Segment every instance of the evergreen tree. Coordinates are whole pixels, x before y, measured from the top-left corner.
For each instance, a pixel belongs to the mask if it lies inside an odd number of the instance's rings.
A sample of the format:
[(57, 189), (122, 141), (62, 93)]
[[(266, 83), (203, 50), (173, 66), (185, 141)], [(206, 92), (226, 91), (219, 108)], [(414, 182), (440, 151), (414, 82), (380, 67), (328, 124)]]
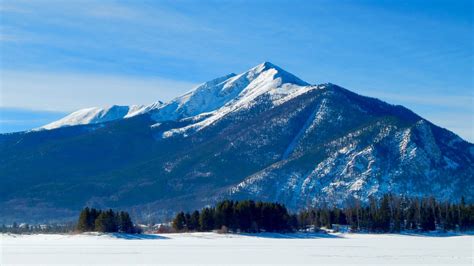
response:
[(436, 229), (435, 222), (435, 218), (433, 209), (427, 201), (421, 203), (423, 204), (420, 206), (421, 220), (420, 224), (421, 228), (421, 230), (426, 231), (431, 231)]
[(234, 204), (234, 201), (230, 200), (225, 200), (216, 204), (215, 213), (215, 227), (218, 228), (222, 228), (220, 227), (225, 226), (228, 228), (233, 228), (237, 225), (235, 225), (234, 216), (234, 205), (237, 204), (237, 203)]
[(328, 229), (332, 229), (332, 224), (330, 212), (325, 206), (320, 212), (320, 224)]
[(99, 232), (107, 232), (107, 215), (104, 211), (103, 213), (102, 211), (95, 221), (95, 230)]
[(445, 217), (443, 226), (444, 230), (448, 231), (449, 230), (454, 230), (456, 225), (454, 215), (455, 217), (454, 208), (448, 203), (446, 203), (444, 207), (445, 211)]
[(272, 232), (275, 230), (274, 227), (274, 222), (272, 212), (273, 214), (273, 209), (270, 203), (262, 203), (260, 207), (260, 219), (261, 223), (259, 227), (268, 232)]
[(273, 204), (274, 213), (273, 211), (274, 226), (274, 230), (278, 232), (284, 232), (289, 231), (289, 216), (286, 207), (283, 205), (278, 203)]
[(347, 224), (347, 218), (343, 210), (337, 208), (333, 208), (335, 209), (333, 210), (336, 223), (340, 225), (344, 225)]
[(289, 228), (291, 231), (298, 230), (299, 226), (298, 225), (298, 219), (296, 214), (293, 214), (289, 216)]
[(213, 209), (209, 208), (205, 208), (201, 211), (199, 220), (200, 228), (203, 231), (209, 231), (213, 229), (214, 229), (214, 213)]
[(89, 223), (91, 219), (90, 215), (90, 211), (88, 207), (87, 207), (81, 211), (77, 224), (77, 230), (81, 232), (93, 231)]
[(119, 224), (118, 229), (120, 232), (127, 233), (134, 233), (134, 227), (130, 217), (128, 213), (126, 212), (121, 211), (118, 216), (119, 218)]
[(185, 215), (185, 227), (186, 231), (189, 231), (194, 230), (190, 228), (191, 216), (192, 215), (188, 212), (186, 212)]
[(246, 232), (250, 232), (252, 228), (252, 223), (255, 219), (254, 215), (255, 211), (255, 204), (253, 201), (249, 201), (245, 200), (247, 201), (243, 201), (236, 203), (235, 208), (235, 218), (237, 226), (241, 231)]
[(412, 200), (410, 203), (407, 213), (406, 229), (408, 230), (412, 230), (417, 229), (416, 214), (417, 210), (417, 206), (416, 201)]
[(90, 211), (90, 213), (88, 221), (88, 225), (91, 231), (96, 231), (95, 226), (95, 221), (99, 215), (101, 211), (96, 210), (95, 208), (91, 208)]
[(391, 197), (391, 220), (393, 225), (391, 230), (394, 232), (399, 232), (402, 230), (404, 218), (403, 215), (402, 205), (403, 203), (403, 199), (392, 196)]
[(298, 214), (297, 218), (298, 224), (298, 229), (302, 229), (304, 230), (309, 229), (307, 228), (311, 225), (310, 216), (310, 211), (306, 210), (307, 211), (302, 211)]
[(186, 220), (184, 212), (179, 212), (176, 216), (172, 223), (173, 228), (177, 231), (181, 231), (184, 230), (185, 226), (186, 226), (185, 222)]
[(459, 219), (459, 229), (462, 231), (468, 230), (470, 226), (469, 225), (470, 218), (469, 209), (466, 205), (464, 195), (461, 199), (459, 206), (459, 214), (460, 212)]
[(192, 231), (198, 230), (200, 229), (199, 222), (199, 218), (200, 216), (199, 211), (195, 210), (191, 215), (190, 220), (188, 224), (188, 229)]
[(377, 213), (376, 215), (377, 219), (377, 228), (383, 232), (387, 232), (390, 231), (391, 218), (391, 214), (389, 200), (389, 196), (385, 194), (382, 199), (380, 208)]
[(118, 220), (114, 212), (110, 209), (107, 211), (101, 212), (95, 221), (95, 227), (96, 231), (103, 232), (117, 232), (118, 230)]

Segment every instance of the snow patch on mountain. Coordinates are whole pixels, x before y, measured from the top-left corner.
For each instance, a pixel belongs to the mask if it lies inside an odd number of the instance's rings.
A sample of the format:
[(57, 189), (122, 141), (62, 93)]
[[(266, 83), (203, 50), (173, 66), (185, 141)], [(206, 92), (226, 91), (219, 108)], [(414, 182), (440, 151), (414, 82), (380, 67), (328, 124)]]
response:
[(124, 117), (124, 118), (128, 118), (139, 115), (147, 113), (159, 108), (162, 106), (163, 106), (163, 102), (159, 101), (158, 101), (148, 105), (141, 105), (131, 109)]
[(142, 105), (122, 106), (113, 105), (109, 107), (103, 108), (98, 107), (88, 108), (82, 109), (72, 113), (63, 118), (59, 120), (46, 125), (37, 130), (45, 129), (49, 130), (66, 126), (82, 125), (87, 124), (93, 124), (106, 122), (124, 118), (130, 113), (134, 113), (138, 111), (144, 107)]
[[(247, 109), (258, 103), (256, 99), (263, 95), (267, 95), (274, 106), (280, 105), (289, 100), (313, 89), (322, 89), (322, 87), (315, 86), (311, 86), (307, 83), (297, 78), (293, 75), (277, 67), (270, 63), (266, 62), (253, 68), (248, 71), (230, 78), (222, 83), (218, 84), (221, 89), (239, 93), (231, 93), (233, 97), (219, 108), (209, 113), (209, 117), (197, 123), (192, 124), (182, 128), (177, 128), (169, 130), (163, 133), (163, 137), (170, 137), (179, 134), (186, 136), (190, 133), (200, 130), (214, 123), (228, 114), (243, 109)], [(153, 117), (158, 121), (160, 120)]]
[(158, 122), (177, 120), (197, 115), (215, 110), (228, 102), (238, 95), (244, 87), (238, 85), (231, 87), (226, 86), (230, 80), (232, 80), (236, 75), (232, 73), (231, 74), (209, 81), (198, 86), (191, 91), (181, 96), (176, 98), (157, 109), (150, 112), (152, 119)]

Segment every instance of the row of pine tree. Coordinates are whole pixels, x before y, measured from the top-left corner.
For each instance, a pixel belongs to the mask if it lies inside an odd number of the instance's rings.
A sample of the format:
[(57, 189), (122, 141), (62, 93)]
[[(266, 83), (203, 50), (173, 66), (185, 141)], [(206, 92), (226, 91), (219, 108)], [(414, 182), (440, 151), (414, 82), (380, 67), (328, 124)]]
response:
[(110, 209), (104, 211), (86, 207), (81, 212), (77, 224), (76, 229), (81, 232), (90, 232), (94, 231), (99, 232), (112, 232), (133, 233), (137, 233), (137, 230), (134, 226), (129, 214), (126, 212), (115, 212)]
[(411, 230), (430, 231), (437, 230), (446, 231), (455, 230), (464, 231), (474, 229), (474, 205), (465, 203), (464, 198), (458, 203), (454, 204), (447, 202), (439, 202), (434, 197), (426, 198), (414, 198), (402, 197), (389, 194), (378, 199), (370, 198), (368, 204), (363, 204), (359, 201), (355, 200), (344, 208), (315, 208), (303, 211), (298, 214), (298, 228), (303, 229), (311, 227), (317, 228), (321, 227), (332, 228), (332, 224), (349, 225), (352, 231), (387, 232), (398, 232), (406, 230)]
[(255, 202), (251, 200), (238, 201), (226, 200), (217, 203), (215, 207), (207, 207), (201, 210), (190, 213), (179, 212), (172, 221), (173, 228), (178, 231), (207, 231), (224, 229), (236, 232), (286, 232), (300, 230), (317, 230), (322, 227), (331, 229), (334, 224), (349, 226), (351, 231), (384, 232), (398, 232), (406, 230), (414, 230), (425, 231), (442, 230), (446, 231), (453, 230), (465, 231), (474, 229), (474, 205), (465, 203), (464, 198), (458, 203), (439, 202), (432, 198), (408, 198), (388, 194), (379, 199), (371, 198), (367, 204), (354, 200), (344, 208), (328, 207), (313, 208), (301, 211), (295, 214), (290, 214), (285, 206), (277, 203), (261, 202)]
[(187, 213), (181, 212), (176, 215), (172, 223), (173, 228), (178, 231), (206, 231), (226, 229), (224, 230), (247, 232), (258, 232), (262, 231), (271, 232), (286, 232), (291, 231), (293, 226), (296, 225), (296, 217), (289, 215), (287, 208), (279, 203), (259, 202), (255, 202), (251, 200), (237, 201), (225, 200), (216, 204), (216, 207), (207, 207), (199, 211), (195, 211), (191, 213)]

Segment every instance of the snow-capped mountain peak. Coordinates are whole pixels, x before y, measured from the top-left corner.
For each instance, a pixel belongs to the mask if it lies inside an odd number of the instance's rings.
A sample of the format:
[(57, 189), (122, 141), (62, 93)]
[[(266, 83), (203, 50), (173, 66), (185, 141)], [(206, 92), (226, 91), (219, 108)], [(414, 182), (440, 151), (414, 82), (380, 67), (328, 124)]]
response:
[(280, 78), (282, 84), (288, 83), (297, 85), (301, 86), (304, 86), (311, 85), (292, 74), (275, 65), (270, 62), (264, 61), (266, 62), (264, 62), (249, 70), (248, 72), (258, 74), (271, 70), (275, 72), (274, 77), (274, 79)]
[[(286, 95), (294, 91), (297, 88), (310, 85), (292, 74), (269, 62), (264, 62), (238, 75), (233, 73), (224, 76), (204, 83), (181, 96), (177, 97), (161, 106), (148, 110), (152, 118), (158, 123), (165, 121), (172, 121), (213, 112), (222, 115), (238, 106), (247, 104), (257, 97), (265, 93), (270, 93), (276, 95), (282, 94)], [(275, 91), (278, 87), (281, 90)]]
[(98, 107), (82, 109), (71, 114), (59, 120), (39, 128), (42, 129), (51, 129), (68, 126), (98, 123), (106, 122), (119, 119), (128, 118), (147, 113), (151, 115), (152, 119), (159, 123), (165, 121), (173, 121), (189, 117), (197, 116), (206, 113), (214, 112), (225, 107), (218, 115), (221, 116), (230, 111), (249, 104), (256, 98), (264, 94), (270, 95), (275, 101), (279, 100), (281, 102), (283, 97), (293, 94), (298, 95), (305, 91), (300, 88), (309, 86), (309, 84), (292, 74), (269, 62), (264, 62), (238, 75), (233, 73), (223, 76), (201, 84), (190, 91), (165, 103), (158, 101), (149, 105), (118, 106), (114, 106), (103, 108)]
[[(227, 79), (221, 82), (212, 82), (212, 86), (205, 86), (205, 90), (199, 87), (189, 93), (177, 98), (170, 103), (157, 110), (152, 117), (158, 124), (164, 121), (196, 116), (201, 114), (206, 113), (206, 119), (197, 119), (199, 122), (180, 128), (172, 129), (162, 134), (165, 138), (176, 134), (199, 130), (211, 124), (236, 110), (249, 107), (256, 103), (256, 99), (266, 94), (274, 106), (292, 98), (291, 95), (299, 95), (304, 92), (315, 88), (292, 74), (269, 62), (265, 62), (237, 75), (232, 75)], [(181, 104), (173, 104), (176, 102)]]

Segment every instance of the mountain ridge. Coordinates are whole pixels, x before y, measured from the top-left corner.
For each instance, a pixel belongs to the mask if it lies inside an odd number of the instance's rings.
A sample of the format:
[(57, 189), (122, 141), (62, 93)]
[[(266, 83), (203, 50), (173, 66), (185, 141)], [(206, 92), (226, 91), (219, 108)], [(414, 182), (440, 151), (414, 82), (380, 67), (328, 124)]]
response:
[[(264, 62), (238, 75), (233, 73), (217, 78), (201, 84), (190, 91), (165, 103), (158, 101), (148, 105), (142, 105), (120, 106), (114, 105), (110, 107), (93, 107), (78, 110), (57, 121), (48, 124), (38, 129), (53, 129), (65, 126), (69, 126), (100, 123), (121, 119), (128, 118), (146, 113), (151, 113), (153, 118), (157, 122), (180, 119), (197, 115), (215, 110), (223, 106), (238, 97), (241, 91), (261, 75), (267, 73), (265, 82), (279, 79), (281, 84), (288, 83), (303, 86), (310, 86), (307, 82), (301, 80), (292, 74), (269, 62)], [(110, 113), (120, 111), (121, 114), (112, 115)]]
[(0, 217), (6, 220), (21, 217), (34, 220), (49, 219), (58, 215), (71, 216), (84, 205), (129, 209), (135, 216), (162, 219), (178, 210), (199, 208), (223, 198), (271, 200), (281, 202), (293, 210), (320, 204), (343, 204), (355, 198), (365, 201), (389, 192), (411, 196), (435, 196), (444, 200), (457, 201), (463, 194), (471, 203), (474, 190), (474, 146), (448, 130), (438, 127), (402, 106), (392, 105), (377, 99), (360, 95), (331, 83), (311, 85), (266, 61), (242, 74), (230, 74), (199, 85), (193, 90), (166, 103), (142, 108), (143, 112), (110, 121), (0, 136)]

